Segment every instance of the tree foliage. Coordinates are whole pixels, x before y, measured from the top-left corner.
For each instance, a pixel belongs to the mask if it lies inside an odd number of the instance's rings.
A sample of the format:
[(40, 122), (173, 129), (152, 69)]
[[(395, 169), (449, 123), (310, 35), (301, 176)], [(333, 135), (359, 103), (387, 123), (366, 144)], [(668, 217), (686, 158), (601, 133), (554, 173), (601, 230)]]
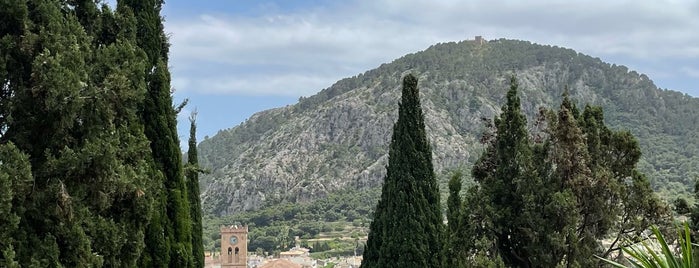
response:
[(188, 164), (186, 172), (187, 174), (187, 188), (189, 200), (192, 229), (192, 252), (194, 260), (194, 267), (204, 267), (204, 248), (202, 234), (201, 201), (199, 195), (199, 175), (200, 171), (198, 163), (197, 150), (196, 127), (196, 112), (193, 112), (190, 118), (190, 135), (188, 143), (188, 147), (187, 158)]
[[(151, 226), (162, 224), (163, 229), (175, 229), (171, 224), (153, 216), (158, 215), (166, 203), (162, 198), (169, 194), (154, 156), (169, 152), (180, 156), (178, 143), (171, 148), (153, 148), (146, 132), (148, 123), (141, 114), (149, 99), (149, 86), (156, 85), (170, 96), (169, 82), (155, 82), (169, 79), (165, 63), (152, 75), (147, 52), (142, 46), (142, 39), (151, 37), (136, 35), (136, 19), (132, 8), (119, 2), (116, 12), (100, 1), (80, 0), (59, 1), (33, 0), (29, 1), (3, 1), (0, 5), (0, 96), (0, 213), (4, 217), (0, 222), (0, 266), (24, 265), (38, 267), (134, 267), (144, 263)], [(178, 256), (191, 256), (191, 234), (187, 232), (187, 238), (180, 241)], [(151, 262), (149, 266), (168, 266), (168, 262)], [(189, 212), (181, 214), (183, 222), (189, 223)], [(172, 120), (167, 121), (174, 129), (174, 113), (170, 112)], [(167, 110), (173, 110), (170, 102), (165, 106)], [(169, 245), (164, 239), (154, 242)]]
[[(136, 43), (146, 54), (146, 64), (143, 70), (146, 76), (147, 90), (144, 101), (140, 109), (140, 115), (144, 125), (144, 132), (150, 143), (153, 161), (156, 168), (161, 177), (164, 188), (157, 200), (165, 204), (156, 204), (162, 209), (157, 209), (153, 212), (160, 215), (152, 215), (154, 224), (149, 226), (150, 232), (154, 237), (147, 239), (147, 250), (149, 254), (142, 264), (147, 266), (158, 265), (173, 267), (186, 267), (193, 266), (192, 245), (192, 226), (190, 222), (190, 214), (189, 201), (176, 126), (176, 112), (172, 102), (170, 83), (170, 75), (167, 67), (169, 46), (164, 30), (160, 13), (163, 4), (163, 0), (149, 0), (145, 1), (125, 0), (118, 2), (118, 7), (132, 12), (136, 22), (140, 26), (135, 30)], [(160, 256), (163, 251), (168, 251), (168, 256)], [(161, 232), (165, 237), (160, 237)]]
[[(480, 184), (472, 190), (482, 208), (486, 213), (466, 209), (468, 225), (486, 226), (474, 239), (492, 239), (497, 248), (487, 249), (489, 254), (498, 254), (507, 266), (526, 267), (590, 267), (596, 265), (595, 254), (606, 256), (619, 249), (619, 241), (636, 238), (653, 223), (661, 223), (668, 218), (667, 208), (652, 191), (646, 177), (635, 169), (640, 156), (640, 150), (634, 137), (626, 131), (612, 131), (605, 127), (601, 108), (588, 106), (581, 114), (565, 93), (559, 111), (542, 110), (537, 125), (541, 127), (540, 133), (529, 133), (518, 95), (517, 81), (513, 78), (500, 116), (495, 118), (493, 132), (483, 137), (487, 148), (473, 168), (473, 177)], [(611, 245), (603, 249), (600, 239), (612, 237)], [(474, 235), (466, 230), (462, 235)], [(467, 203), (466, 207), (473, 209), (473, 205)]]
[(402, 96), (398, 119), (394, 126), (389, 153), (389, 161), (380, 199), (375, 211), (361, 267), (369, 268), (376, 267), (443, 267), (443, 234), (442, 213), (440, 207), (440, 197), (432, 165), (432, 153), (425, 132), (424, 118), (420, 104), (417, 78), (410, 74), (403, 78)]
[(460, 231), (462, 218), (461, 215), (463, 209), (462, 202), (462, 198), (460, 194), (462, 185), (462, 174), (459, 172), (455, 172), (451, 177), (448, 183), (449, 193), (447, 201), (447, 220), (448, 224), (447, 233), (447, 237), (445, 243), (445, 256), (453, 256), (450, 258), (446, 258), (446, 267), (456, 267), (461, 260), (457, 258), (453, 257), (462, 243), (463, 243), (465, 239), (461, 239), (459, 231)]

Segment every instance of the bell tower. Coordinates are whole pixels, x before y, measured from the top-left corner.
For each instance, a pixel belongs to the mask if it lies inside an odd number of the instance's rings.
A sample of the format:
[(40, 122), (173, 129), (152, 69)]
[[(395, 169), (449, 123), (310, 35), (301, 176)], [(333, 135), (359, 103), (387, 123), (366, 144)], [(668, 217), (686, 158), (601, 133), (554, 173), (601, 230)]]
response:
[(228, 227), (224, 226), (220, 226), (221, 240), (221, 255), (220, 253), (221, 267), (223, 268), (227, 267), (232, 268), (247, 268), (247, 246), (248, 226), (243, 226), (233, 225)]

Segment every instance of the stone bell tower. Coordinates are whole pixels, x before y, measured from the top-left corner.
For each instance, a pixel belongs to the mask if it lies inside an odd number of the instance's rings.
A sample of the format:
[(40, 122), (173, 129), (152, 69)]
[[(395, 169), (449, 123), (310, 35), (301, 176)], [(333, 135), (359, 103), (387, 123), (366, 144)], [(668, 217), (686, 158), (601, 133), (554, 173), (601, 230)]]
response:
[(224, 226), (220, 226), (221, 240), (221, 252), (220, 259), (222, 268), (228, 267), (233, 268), (247, 268), (247, 246), (248, 226), (243, 226), (233, 225), (228, 227)]

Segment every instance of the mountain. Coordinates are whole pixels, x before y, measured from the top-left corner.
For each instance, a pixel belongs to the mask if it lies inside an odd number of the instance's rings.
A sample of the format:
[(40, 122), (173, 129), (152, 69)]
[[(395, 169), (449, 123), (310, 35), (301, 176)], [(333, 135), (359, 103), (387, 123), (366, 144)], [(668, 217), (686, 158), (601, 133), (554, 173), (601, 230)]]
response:
[(628, 129), (637, 137), (644, 154), (639, 167), (651, 178), (654, 188), (666, 196), (686, 194), (692, 181), (699, 176), (699, 99), (674, 91), (660, 89), (646, 76), (620, 65), (610, 64), (567, 48), (534, 44), (524, 41), (500, 39), (482, 43), (467, 41), (436, 44), (423, 51), (407, 55), (359, 75), (341, 80), (313, 96), (301, 98), (297, 104), (259, 112), (238, 126), (223, 130), (199, 144), (200, 164), (212, 172), (201, 179), (205, 191), (202, 196), (203, 207), (208, 213), (227, 215), (285, 201), (306, 202), (321, 198), (334, 191), (348, 189), (367, 189), (380, 185), (385, 173), (389, 140), (398, 109), (401, 77), (409, 72), (418, 76), (428, 135), (432, 145), (436, 174), (443, 176), (456, 168), (468, 171), (483, 149), (478, 140), (484, 128), (482, 118), (492, 118), (499, 113), (510, 78), (514, 73), (519, 81), (523, 108), (531, 125), (539, 108), (558, 105), (566, 87), (579, 107), (589, 104), (603, 106), (607, 124), (616, 129)]

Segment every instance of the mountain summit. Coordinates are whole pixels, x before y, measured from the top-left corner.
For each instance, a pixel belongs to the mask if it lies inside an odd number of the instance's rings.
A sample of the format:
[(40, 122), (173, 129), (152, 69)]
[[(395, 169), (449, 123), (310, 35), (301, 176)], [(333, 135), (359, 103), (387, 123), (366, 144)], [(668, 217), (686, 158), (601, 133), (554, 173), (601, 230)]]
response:
[(645, 75), (565, 48), (533, 44), (529, 42), (503, 39), (485, 42), (467, 41), (436, 44), (423, 51), (410, 54), (354, 77), (344, 79), (308, 98), (301, 98), (297, 104), (259, 112), (238, 126), (224, 130), (199, 144), (200, 165), (213, 171), (201, 179), (205, 190), (202, 197), (203, 207), (209, 214), (226, 215), (284, 201), (305, 202), (320, 198), (331, 192), (349, 187), (361, 189), (379, 186), (385, 176), (391, 128), (397, 117), (401, 77), (408, 72), (419, 75), (420, 96), (425, 115), (425, 126), (433, 151), (435, 171), (438, 175), (457, 169), (469, 169), (482, 151), (482, 145), (478, 142), (484, 127), (482, 118), (493, 119), (504, 101), (510, 75), (515, 75), (519, 81), (523, 108), (532, 122), (540, 107), (549, 107), (558, 103), (567, 87), (571, 98), (581, 107), (587, 104), (603, 106), (608, 126), (617, 129), (629, 129), (638, 139), (644, 154), (638, 167), (650, 177), (655, 189), (666, 195), (686, 192), (692, 180), (699, 176), (699, 99), (674, 91), (660, 89)]

